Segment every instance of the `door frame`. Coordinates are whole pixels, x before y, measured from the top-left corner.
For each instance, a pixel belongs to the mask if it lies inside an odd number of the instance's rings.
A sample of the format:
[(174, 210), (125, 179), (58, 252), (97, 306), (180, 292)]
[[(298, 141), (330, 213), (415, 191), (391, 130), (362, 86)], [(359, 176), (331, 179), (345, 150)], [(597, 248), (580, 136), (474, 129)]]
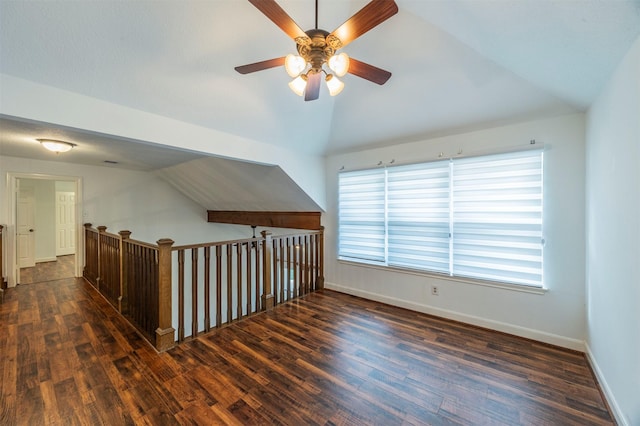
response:
[(7, 259), (7, 279), (8, 287), (14, 287), (19, 282), (20, 274), (17, 258), (17, 183), (18, 179), (36, 179), (60, 181), (71, 181), (75, 183), (76, 203), (75, 213), (76, 223), (76, 252), (74, 256), (74, 277), (82, 277), (83, 256), (84, 250), (83, 225), (82, 221), (83, 215), (82, 178), (75, 176), (51, 175), (47, 174), (7, 172), (7, 195), (8, 217), (7, 236), (9, 237)]

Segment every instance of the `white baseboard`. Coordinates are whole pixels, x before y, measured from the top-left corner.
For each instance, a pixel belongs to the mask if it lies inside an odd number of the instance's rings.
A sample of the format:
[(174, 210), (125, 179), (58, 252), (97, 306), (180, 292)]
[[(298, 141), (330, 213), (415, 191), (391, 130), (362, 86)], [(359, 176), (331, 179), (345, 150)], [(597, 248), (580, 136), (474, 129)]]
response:
[(51, 257), (39, 258), (35, 260), (35, 263), (40, 263), (57, 261), (57, 257), (53, 256), (55, 257)]
[(621, 426), (629, 426), (629, 423), (624, 416), (598, 364), (587, 342), (585, 342), (585, 351), (586, 357), (595, 375), (601, 389), (608, 403), (617, 424)]
[(498, 331), (578, 351), (585, 352), (585, 345), (584, 341), (553, 334), (484, 318), (422, 304), (366, 291), (351, 288), (328, 282), (325, 282), (325, 288), (328, 289), (399, 307), (465, 323)]

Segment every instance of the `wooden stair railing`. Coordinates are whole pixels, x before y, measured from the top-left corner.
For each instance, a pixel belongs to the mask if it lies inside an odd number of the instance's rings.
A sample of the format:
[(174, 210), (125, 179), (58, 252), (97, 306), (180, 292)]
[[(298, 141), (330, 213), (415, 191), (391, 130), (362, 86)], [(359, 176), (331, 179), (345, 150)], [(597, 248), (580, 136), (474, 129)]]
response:
[(315, 231), (304, 231), (298, 234), (273, 237), (270, 232), (263, 231), (261, 237), (239, 240), (179, 246), (172, 248), (177, 253), (178, 275), (178, 343), (215, 328), (221, 327), (313, 291), (322, 289), (324, 285), (323, 268), (323, 229)]
[[(83, 276), (147, 339), (161, 352), (172, 347), (176, 344), (175, 329), (178, 343), (202, 333), (228, 324), (324, 287), (323, 264), (323, 230), (301, 232), (297, 234), (273, 237), (270, 232), (263, 231), (261, 237), (249, 239), (178, 246), (173, 247), (174, 241), (162, 238), (155, 245), (132, 240), (130, 231), (120, 231), (117, 235), (106, 232), (107, 227), (92, 228), (91, 224), (85, 224), (85, 265)], [(173, 265), (177, 266), (177, 282), (172, 283)], [(177, 324), (172, 323), (174, 308), (177, 315)], [(176, 292), (177, 300), (171, 299)]]
[(131, 231), (120, 231), (118, 235), (107, 233), (104, 225), (95, 229), (89, 224), (85, 224), (85, 265), (83, 273), (84, 278), (96, 288), (113, 306), (122, 315), (148, 340), (161, 352), (175, 346), (174, 331), (171, 325), (171, 247), (173, 240), (161, 239), (154, 245), (130, 239)]

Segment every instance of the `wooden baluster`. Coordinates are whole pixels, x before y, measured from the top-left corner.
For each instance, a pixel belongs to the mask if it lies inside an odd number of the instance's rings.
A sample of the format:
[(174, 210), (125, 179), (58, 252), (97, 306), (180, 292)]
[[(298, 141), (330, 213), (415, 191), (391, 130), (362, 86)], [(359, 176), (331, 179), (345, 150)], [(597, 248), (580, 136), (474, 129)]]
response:
[(261, 271), (261, 263), (262, 259), (260, 254), (262, 245), (258, 242), (255, 248), (255, 260), (256, 258), (255, 264), (256, 268), (255, 275), (255, 302), (256, 306), (255, 311), (258, 312), (262, 310), (261, 285), (262, 276)]
[(303, 282), (303, 257), (304, 253), (302, 241), (302, 237), (297, 235), (296, 240), (297, 253), (296, 255), (297, 259), (296, 268), (297, 286), (297, 290), (296, 297), (302, 296), (303, 292), (304, 283)]
[(288, 281), (287, 277), (285, 275), (285, 238), (279, 238), (280, 256), (280, 303), (284, 303), (285, 299), (285, 285), (287, 285)]
[(151, 287), (156, 284), (151, 281), (151, 274), (150, 270), (151, 266), (150, 252), (144, 247), (140, 246), (142, 273), (141, 273), (143, 290), (142, 294), (146, 303), (144, 309), (141, 313), (142, 317), (142, 322), (144, 325), (144, 329), (148, 331), (153, 336), (153, 331), (150, 317), (152, 313), (152, 308), (153, 304), (157, 304), (159, 302), (151, 297), (152, 294)]
[(272, 239), (272, 283), (273, 287), (272, 289), (273, 299), (274, 305), (278, 304), (278, 299), (280, 282), (279, 275), (279, 260), (278, 245), (278, 241)]
[(263, 259), (263, 292), (261, 300), (262, 300), (261, 306), (263, 310), (269, 310), (273, 308), (274, 304), (272, 288), (272, 276), (271, 269), (273, 252), (271, 240), (271, 232), (267, 231), (262, 231), (263, 241), (262, 240), (263, 251), (262, 255)]
[(222, 296), (222, 250), (221, 246), (217, 245), (216, 248), (216, 328), (221, 326)]
[(140, 285), (142, 298), (141, 299), (141, 310), (139, 311), (140, 319), (140, 323), (145, 331), (149, 332), (150, 326), (149, 322), (150, 308), (153, 303), (157, 303), (157, 301), (154, 302), (149, 296), (151, 283), (149, 281), (149, 260), (147, 256), (147, 251), (143, 246), (138, 246), (140, 269)]
[(140, 296), (138, 300), (139, 304), (137, 314), (137, 323), (143, 327), (146, 330), (144, 319), (145, 306), (144, 305), (146, 300), (146, 294), (145, 294), (147, 286), (144, 281), (144, 277), (145, 263), (143, 263), (143, 258), (142, 247), (136, 244), (135, 249), (135, 253), (137, 268), (136, 267), (137, 287), (137, 291)]
[(184, 265), (185, 261), (185, 254), (184, 250), (179, 250), (178, 253), (178, 341), (180, 342), (184, 341), (184, 321), (185, 323), (184, 314), (184, 296), (185, 286), (184, 279), (185, 269)]
[(92, 254), (91, 245), (90, 233), (91, 223), (84, 223), (84, 228), (85, 256), (85, 264), (83, 270), (83, 276), (93, 285), (95, 285), (91, 276), (91, 263), (93, 258)]
[(236, 248), (236, 270), (237, 270), (236, 274), (237, 300), (236, 306), (237, 312), (237, 317), (238, 319), (242, 318), (242, 257), (242, 245), (237, 243)]
[(226, 287), (227, 295), (227, 324), (231, 323), (233, 319), (232, 314), (232, 305), (233, 307), (232, 294), (232, 248), (231, 244), (227, 244), (226, 258), (227, 262), (226, 263), (227, 289)]
[(172, 327), (172, 290), (171, 286), (172, 274), (172, 252), (171, 247), (175, 242), (170, 239), (162, 239), (157, 241), (158, 247), (158, 296), (156, 302), (158, 305), (158, 327), (155, 332), (156, 334), (156, 350), (164, 351), (176, 345), (174, 335), (175, 331)]
[(204, 322), (205, 332), (209, 332), (211, 327), (210, 320), (210, 250), (210, 246), (206, 246), (208, 247), (204, 247), (204, 259), (205, 263), (204, 265), (205, 269), (204, 274), (204, 300)]
[(314, 251), (313, 268), (312, 273), (313, 287), (313, 291), (317, 290), (318, 279), (319, 251), (318, 240), (319, 242), (318, 233), (313, 234), (313, 243)]
[(106, 233), (107, 226), (98, 226), (97, 229), (98, 229), (97, 258), (97, 268), (96, 287), (102, 294), (101, 288), (101, 278), (103, 265), (102, 264), (102, 260), (103, 256), (102, 251), (103, 251), (102, 246), (102, 234)]
[(315, 272), (314, 274), (315, 266), (315, 239), (315, 234), (309, 234), (308, 238), (309, 252), (308, 276), (309, 282), (309, 291), (312, 292), (315, 290)]
[[(289, 251), (290, 251), (289, 266), (288, 276), (289, 282), (289, 299), (292, 299), (296, 297), (297, 288), (296, 285), (297, 281), (296, 268), (296, 256), (297, 250), (295, 242), (295, 237), (291, 237)], [(293, 283), (291, 282), (293, 279)]]
[(195, 338), (198, 334), (198, 248), (191, 248), (192, 257), (191, 271), (192, 297), (192, 338)]
[(312, 273), (313, 287), (313, 291), (317, 290), (318, 263), (319, 254), (318, 238), (318, 234), (317, 233), (313, 235), (313, 243), (314, 251), (313, 266)]
[(119, 245), (120, 243), (120, 251), (119, 255), (120, 259), (120, 294), (118, 298), (118, 309), (120, 313), (126, 313), (128, 310), (128, 287), (127, 272), (128, 264), (125, 251), (125, 242), (130, 238), (131, 232), (127, 230), (123, 230), (119, 232), (120, 238)]
[(252, 281), (252, 270), (251, 266), (252, 262), (252, 248), (253, 242), (246, 244), (246, 306), (246, 311), (249, 316), (252, 312), (252, 296), (251, 291), (252, 285), (251, 287)]
[(310, 236), (306, 235), (304, 237), (304, 242), (305, 252), (304, 250), (305, 258), (304, 270), (305, 280), (305, 294), (309, 293), (310, 289), (310, 260), (311, 256), (310, 243)]
[(127, 269), (128, 276), (127, 281), (129, 283), (128, 290), (128, 314), (132, 319), (136, 318), (137, 309), (138, 305), (138, 296), (136, 279), (135, 274), (137, 266), (136, 260), (134, 254), (134, 247), (136, 247), (128, 242), (124, 242), (127, 248), (127, 255), (128, 259), (127, 263), (129, 266)]

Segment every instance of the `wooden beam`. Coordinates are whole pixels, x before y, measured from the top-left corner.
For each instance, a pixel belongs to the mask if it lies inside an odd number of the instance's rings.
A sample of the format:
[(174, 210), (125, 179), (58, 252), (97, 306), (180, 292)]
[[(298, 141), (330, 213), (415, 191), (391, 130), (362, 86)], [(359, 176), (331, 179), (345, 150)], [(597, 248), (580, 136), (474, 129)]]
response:
[(234, 211), (226, 211), (208, 210), (208, 222), (248, 225), (283, 228), (303, 229), (316, 230), (321, 228), (320, 222), (321, 216), (321, 212), (300, 212)]

